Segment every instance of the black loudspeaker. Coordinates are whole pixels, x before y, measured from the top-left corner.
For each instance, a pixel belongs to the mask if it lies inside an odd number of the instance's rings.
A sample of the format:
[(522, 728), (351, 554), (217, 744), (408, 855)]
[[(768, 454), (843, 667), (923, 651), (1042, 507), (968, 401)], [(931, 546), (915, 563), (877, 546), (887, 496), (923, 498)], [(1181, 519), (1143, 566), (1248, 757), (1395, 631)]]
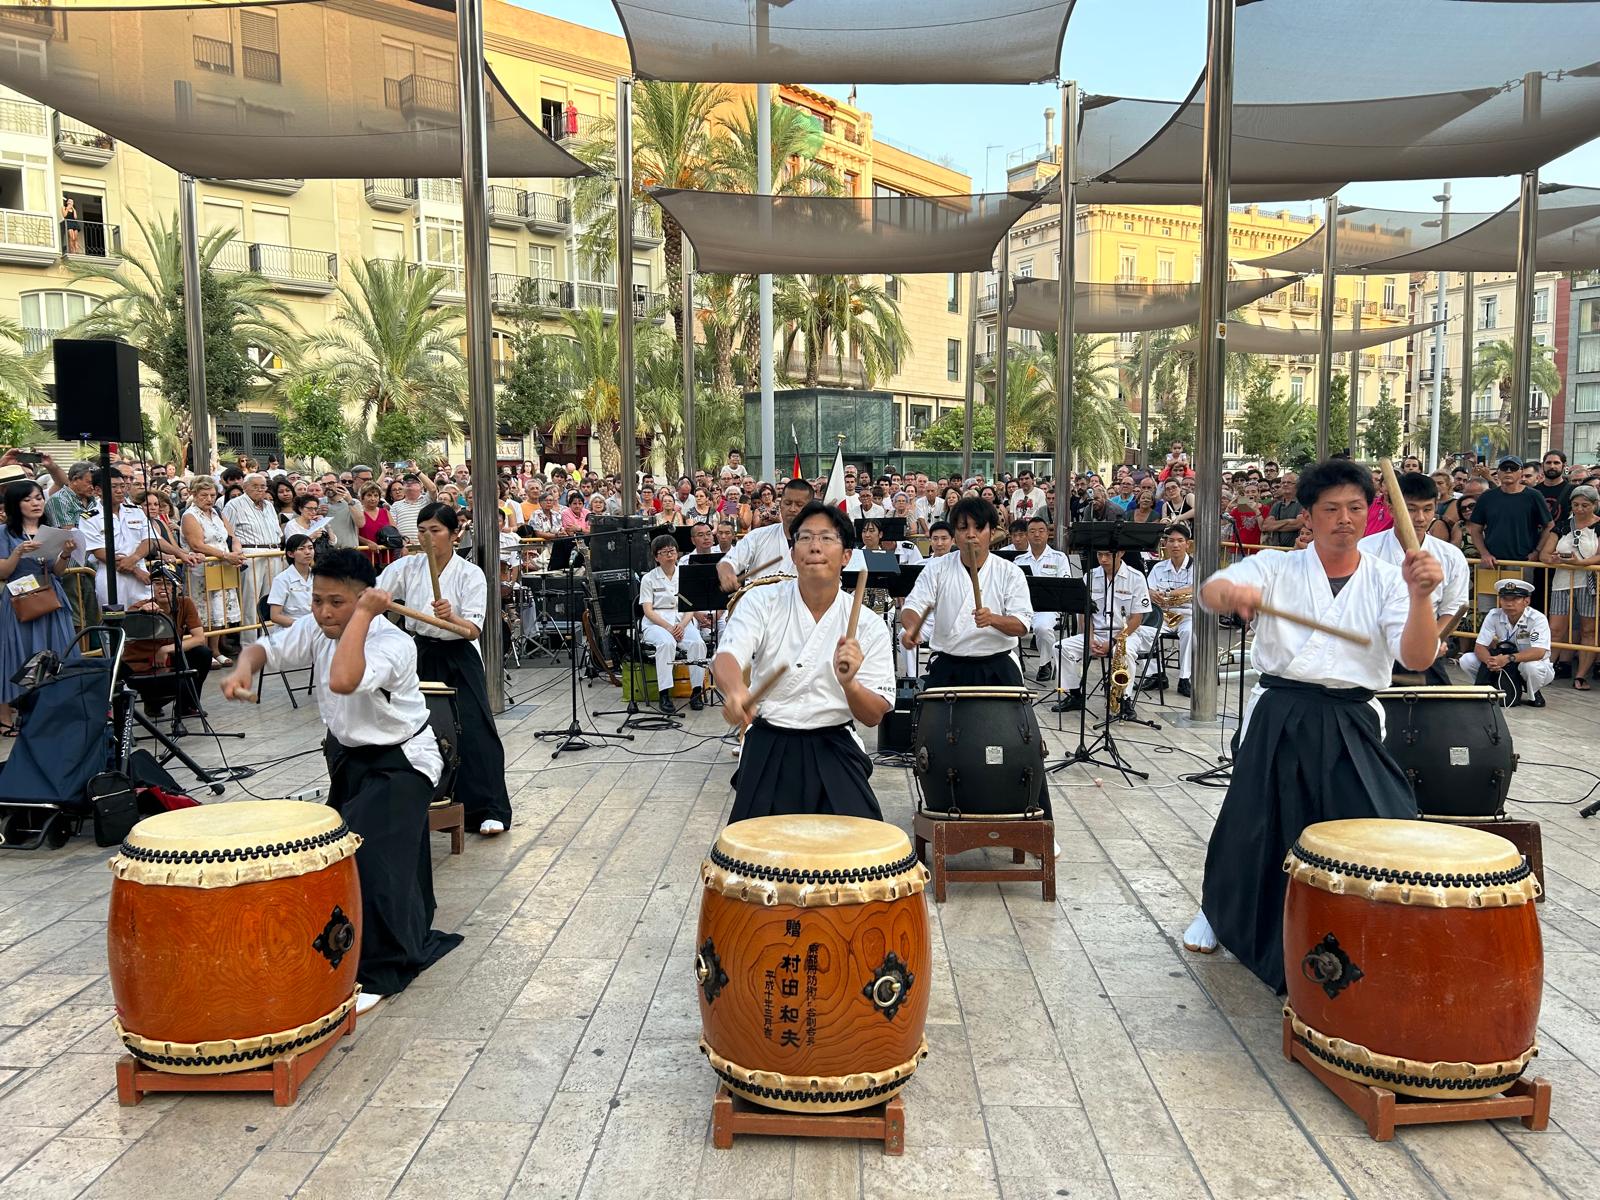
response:
[(107, 339), (57, 339), (53, 343), (57, 432), (60, 439), (108, 442), (141, 442), (145, 439), (140, 415), (138, 358), (136, 350), (126, 343)]

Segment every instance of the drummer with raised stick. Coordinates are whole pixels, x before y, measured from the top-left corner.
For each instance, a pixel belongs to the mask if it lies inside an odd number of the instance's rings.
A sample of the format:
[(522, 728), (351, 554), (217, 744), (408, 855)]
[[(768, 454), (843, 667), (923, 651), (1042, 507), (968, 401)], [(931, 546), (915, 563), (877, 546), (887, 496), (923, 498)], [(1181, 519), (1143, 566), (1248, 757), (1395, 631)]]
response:
[(323, 746), (329, 769), (329, 803), (364, 841), (356, 855), (362, 903), (358, 1014), (407, 986), (414, 977), (459, 944), (462, 936), (431, 930), (435, 907), (426, 813), (444, 767), (418, 681), (416, 646), (383, 616), (392, 598), (375, 586), (374, 566), (358, 550), (343, 548), (326, 552), (312, 568), (312, 613), (243, 649), (233, 671), (220, 685), (226, 700), (253, 700), (253, 678), (258, 672), (312, 669), (319, 713), (329, 732)]
[(812, 485), (803, 479), (791, 479), (784, 487), (779, 498), (779, 524), (763, 526), (748, 533), (716, 564), (718, 578), (724, 592), (733, 592), (752, 579), (772, 574), (792, 576), (796, 573), (789, 538), (789, 531), (795, 519), (814, 497)]
[[(1439, 643), (1432, 596), (1444, 576), (1437, 558), (1420, 548), (1407, 553), (1399, 569), (1361, 550), (1358, 545), (1375, 492), (1370, 473), (1348, 460), (1331, 460), (1309, 467), (1298, 479), (1297, 498), (1307, 515), (1312, 542), (1305, 549), (1247, 557), (1206, 580), (1197, 596), (1203, 609), (1256, 620), (1253, 661), (1262, 674), (1243, 711), (1230, 783), (1209, 841), (1200, 913), (1183, 935), (1186, 949), (1209, 954), (1221, 943), (1277, 993), (1284, 990), (1282, 915), (1286, 884), (1281, 863), (1294, 840), (1308, 824), (1348, 818), (1410, 818), (1417, 813), (1411, 785), (1382, 744), (1375, 692), (1389, 685), (1393, 660), (1414, 671), (1433, 663)], [(1259, 704), (1269, 690), (1273, 701)]]
[(1446, 687), (1452, 682), (1445, 670), (1443, 656), (1448, 648), (1443, 641), (1468, 603), (1471, 573), (1464, 555), (1456, 546), (1425, 532), (1435, 518), (1439, 488), (1431, 477), (1416, 471), (1396, 477), (1389, 459), (1380, 460), (1394, 520), (1392, 528), (1361, 538), (1359, 549), (1395, 566), (1401, 565), (1407, 552), (1419, 545), (1438, 559), (1444, 578), (1432, 597), (1440, 642), (1439, 655), (1424, 673), (1422, 683)]
[(404, 623), (416, 640), (418, 669), (423, 678), (455, 689), (461, 730), (459, 767), (455, 781), (455, 798), (463, 804), (466, 824), (484, 836), (498, 836), (511, 824), (512, 810), (506, 785), (505, 755), (488, 698), (485, 668), (477, 641), (487, 609), (487, 582), (482, 570), (454, 553), (459, 521), (455, 506), (448, 503), (429, 503), (418, 512), (417, 534), (422, 552), (395, 559), (379, 576), (378, 585), (399, 601), (420, 610), (428, 603), (432, 615), (455, 629), (443, 629), (407, 616)]
[[(736, 729), (748, 725), (730, 821), (780, 814), (831, 814), (881, 819), (881, 810), (869, 782), (872, 767), (852, 724), (876, 727), (893, 706), (895, 685), (892, 645), (887, 628), (879, 621), (859, 622), (859, 603), (840, 587), (841, 570), (855, 538), (851, 523), (840, 510), (813, 500), (802, 507), (789, 528), (796, 579), (750, 591), (729, 617), (711, 671), (724, 697), (723, 717)], [(752, 685), (744, 683), (744, 668), (751, 669)]]
[[(929, 561), (915, 583), (901, 613), (903, 647), (916, 647), (923, 623), (932, 618), (935, 627), (930, 639), (932, 657), (925, 676), (925, 688), (970, 687), (1025, 687), (1017, 652), (1020, 639), (1032, 633), (1035, 619), (1026, 575), (1013, 563), (991, 554), (989, 549), (999, 518), (995, 506), (981, 497), (971, 496), (959, 500), (946, 514), (955, 536), (956, 552)], [(1040, 786), (1038, 803), (1047, 819), (1053, 817), (1047, 783)]]

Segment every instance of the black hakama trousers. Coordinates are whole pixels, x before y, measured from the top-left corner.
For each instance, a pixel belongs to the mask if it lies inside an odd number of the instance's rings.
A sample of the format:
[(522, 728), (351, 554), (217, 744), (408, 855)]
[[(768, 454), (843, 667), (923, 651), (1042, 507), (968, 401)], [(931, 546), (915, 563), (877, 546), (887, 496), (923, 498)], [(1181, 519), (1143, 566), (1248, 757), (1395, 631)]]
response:
[(455, 688), (457, 713), (460, 724), (459, 766), (455, 779), (455, 798), (463, 804), (467, 827), (474, 830), (486, 819), (499, 820), (509, 829), (513, 814), (506, 785), (505, 756), (488, 698), (484, 663), (475, 646), (469, 642), (417, 636), (418, 674), (421, 679)]
[(427, 817), (434, 785), (411, 765), (400, 746), (347, 748), (330, 737), (323, 743), (330, 774), (330, 804), (364, 841), (356, 854), (362, 904), (360, 956), (357, 977), (363, 991), (386, 996), (400, 992), (420, 973), (458, 945), (463, 937), (431, 929), (436, 908)]
[[(1026, 687), (1015, 653), (1003, 653), (981, 656), (960, 656), (947, 653), (937, 653), (932, 658), (925, 676), (924, 686), (928, 689), (946, 687)], [(1047, 779), (1041, 781), (1037, 802), (1046, 819), (1054, 820)]]
[(1236, 754), (1230, 782), (1208, 845), (1201, 906), (1219, 941), (1277, 994), (1286, 990), (1281, 921), (1288, 881), (1281, 865), (1294, 840), (1308, 825), (1333, 820), (1368, 818), (1414, 819), (1418, 814), (1411, 784), (1382, 744), (1379, 719), (1369, 703), (1374, 693), (1363, 689), (1332, 689), (1262, 674), (1260, 684), (1274, 693), (1258, 702)]
[(736, 794), (729, 822), (770, 815), (817, 814), (840, 815), (882, 820), (881, 810), (869, 782), (873, 765), (851, 735), (850, 724), (800, 731), (774, 726), (758, 717), (745, 736), (736, 781)]

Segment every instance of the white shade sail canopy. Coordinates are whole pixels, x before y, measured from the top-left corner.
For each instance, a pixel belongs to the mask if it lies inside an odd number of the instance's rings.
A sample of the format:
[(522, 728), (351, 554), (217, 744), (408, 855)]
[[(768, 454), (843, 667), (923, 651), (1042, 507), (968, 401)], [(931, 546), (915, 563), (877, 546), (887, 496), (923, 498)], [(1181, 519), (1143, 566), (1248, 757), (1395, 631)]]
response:
[[(1230, 319), (1227, 323), (1227, 348), (1229, 352), (1316, 355), (1321, 349), (1321, 336), (1319, 328), (1275, 328)], [(1405, 339), (1434, 328), (1440, 321), (1400, 326), (1372, 326), (1359, 329), (1335, 329), (1332, 336), (1332, 348), (1335, 353), (1367, 349)], [(1192, 339), (1176, 346), (1178, 350), (1192, 350), (1196, 343)]]
[[(1200, 285), (1191, 283), (1077, 283), (1074, 287), (1074, 331), (1082, 335), (1160, 330), (1199, 322)], [(1052, 279), (1015, 277), (1009, 314), (1011, 327), (1045, 332), (1058, 331), (1059, 282)], [(1279, 276), (1228, 282), (1227, 308), (1235, 309), (1297, 282), (1297, 276)]]

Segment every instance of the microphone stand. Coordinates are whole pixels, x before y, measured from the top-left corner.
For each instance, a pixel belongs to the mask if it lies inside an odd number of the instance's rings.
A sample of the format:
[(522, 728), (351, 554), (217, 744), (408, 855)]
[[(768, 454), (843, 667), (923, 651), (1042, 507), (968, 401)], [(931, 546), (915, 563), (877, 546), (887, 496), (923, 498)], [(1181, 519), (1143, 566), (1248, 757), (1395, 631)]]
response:
[[(562, 728), (538, 731), (533, 735), (539, 739), (556, 736), (561, 739), (551, 754), (552, 761), (564, 752), (603, 748), (603, 742), (589, 742), (586, 738), (617, 740), (635, 740), (630, 733), (606, 733), (584, 729), (578, 719), (578, 637), (574, 631), (567, 639), (569, 651), (570, 717), (568, 725)], [(576, 590), (573, 558), (569, 555), (565, 568), (568, 618), (573, 621), (573, 613), (581, 610), (576, 605)]]
[[(1205, 771), (1179, 776), (1180, 780), (1211, 787), (1224, 786), (1231, 782), (1231, 770), (1234, 760), (1233, 754), (1218, 754), (1218, 765)], [(1235, 617), (1239, 631), (1237, 672), (1238, 676), (1238, 718), (1239, 724), (1236, 734), (1242, 732), (1245, 697), (1245, 677), (1246, 671), (1245, 642), (1247, 630), (1247, 622)], [(1198, 607), (1198, 598), (1192, 601), (1193, 607)], [(1600, 802), (1596, 803), (1595, 809), (1600, 809)], [(1191, 675), (1195, 666), (1191, 661)], [(1579, 815), (1591, 815), (1586, 812)]]

